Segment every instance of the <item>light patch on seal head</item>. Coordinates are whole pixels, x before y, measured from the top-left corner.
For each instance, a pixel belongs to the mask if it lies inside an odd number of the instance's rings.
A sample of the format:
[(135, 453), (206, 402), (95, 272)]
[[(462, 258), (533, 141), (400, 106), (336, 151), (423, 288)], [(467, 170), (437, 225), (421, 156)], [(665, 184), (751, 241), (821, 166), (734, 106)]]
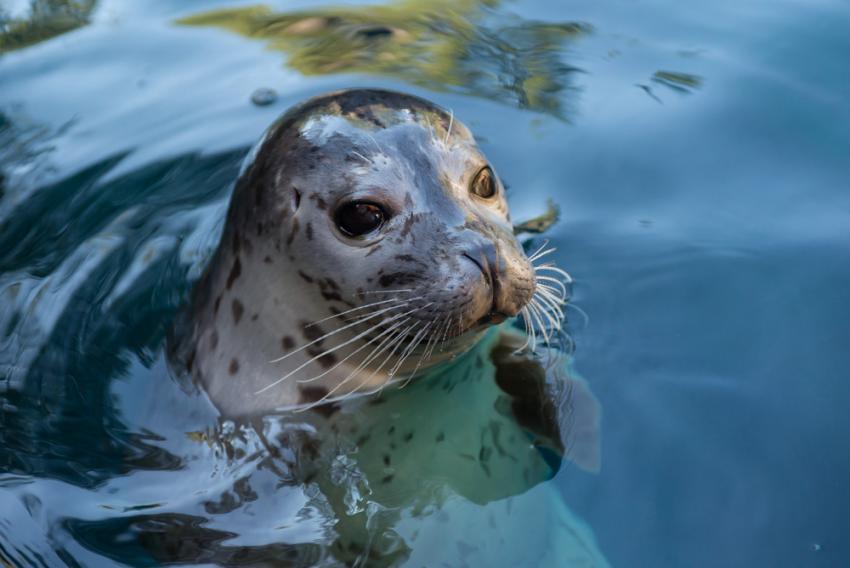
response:
[(318, 146), (326, 144), (331, 137), (336, 134), (341, 134), (348, 137), (352, 137), (356, 130), (347, 119), (340, 116), (324, 114), (326, 115), (309, 117), (300, 128), (300, 133), (305, 139)]

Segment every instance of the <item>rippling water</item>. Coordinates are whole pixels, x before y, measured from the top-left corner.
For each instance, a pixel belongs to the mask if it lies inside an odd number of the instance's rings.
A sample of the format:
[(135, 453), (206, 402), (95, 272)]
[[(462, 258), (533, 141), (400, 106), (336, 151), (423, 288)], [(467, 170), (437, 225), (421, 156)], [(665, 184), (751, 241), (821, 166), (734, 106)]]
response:
[[(283, 109), (314, 94), (345, 87), (376, 86), (413, 92), (447, 107), (471, 127), (507, 184), (515, 219), (534, 217), (551, 197), (562, 209), (561, 221), (546, 235), (559, 249), (557, 261), (575, 276), (574, 301), (590, 318), (572, 317), (575, 363), (603, 406), (601, 472), (592, 475), (566, 464), (554, 479), (510, 500), (517, 509), (506, 513), (504, 499), (457, 500), (453, 518), (434, 529), (435, 540), (397, 556), (430, 566), (445, 554), (459, 564), (487, 558), (480, 550), (439, 551), (446, 538), (483, 533), (489, 518), (510, 519), (498, 558), (504, 565), (564, 565), (572, 542), (546, 540), (554, 524), (573, 521), (578, 541), (597, 543), (597, 565), (632, 566), (845, 566), (850, 560), (850, 294), (850, 5), (845, 0), (716, 2), (442, 1), (350, 4), (203, 2), (66, 2), (0, 3), (0, 559), (13, 565), (147, 566), (165, 562), (247, 565), (331, 563), (326, 553), (331, 511), (309, 488), (284, 483), (298, 462), (270, 454), (256, 437), (218, 424), (219, 441), (209, 439), (216, 415), (203, 398), (169, 378), (162, 352), (169, 325), (213, 248), (233, 179), (248, 148)], [(352, 492), (359, 486), (344, 463), (329, 469)], [(409, 541), (417, 527), (394, 519), (397, 535)], [(260, 105), (250, 102), (258, 87), (276, 91)], [(348, 493), (346, 503), (368, 503), (368, 497)]]

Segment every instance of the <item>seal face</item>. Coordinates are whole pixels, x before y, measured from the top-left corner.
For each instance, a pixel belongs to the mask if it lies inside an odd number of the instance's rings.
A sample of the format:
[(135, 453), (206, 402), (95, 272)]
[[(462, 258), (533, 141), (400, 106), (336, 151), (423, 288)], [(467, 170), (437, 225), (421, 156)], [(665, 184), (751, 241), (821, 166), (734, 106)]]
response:
[(535, 270), (514, 236), (502, 183), (465, 126), (441, 108), (414, 96), (379, 90), (351, 90), (319, 96), (287, 112), (268, 130), (236, 183), (220, 244), (195, 293), (189, 316), (191, 331), (185, 339), (193, 346), (187, 365), (218, 407), (227, 414), (242, 414), (329, 400), (354, 392), (377, 389), (396, 377), (409, 378), (471, 347), (486, 327), (518, 314), (535, 295)]

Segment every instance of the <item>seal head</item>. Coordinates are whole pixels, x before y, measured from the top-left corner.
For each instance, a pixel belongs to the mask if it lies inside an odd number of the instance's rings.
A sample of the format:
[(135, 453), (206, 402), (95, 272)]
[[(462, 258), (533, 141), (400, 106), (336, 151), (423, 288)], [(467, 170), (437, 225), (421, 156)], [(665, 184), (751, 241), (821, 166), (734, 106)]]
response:
[(233, 194), (220, 244), (196, 291), (190, 315), (193, 372), (222, 411), (239, 414), (320, 401), (378, 388), (394, 378), (411, 377), (471, 347), (487, 326), (518, 314), (535, 293), (535, 272), (513, 233), (503, 185), (468, 130), (452, 114), (418, 97), (381, 90), (351, 90), (319, 96), (289, 111), (274, 123), (248, 159)]

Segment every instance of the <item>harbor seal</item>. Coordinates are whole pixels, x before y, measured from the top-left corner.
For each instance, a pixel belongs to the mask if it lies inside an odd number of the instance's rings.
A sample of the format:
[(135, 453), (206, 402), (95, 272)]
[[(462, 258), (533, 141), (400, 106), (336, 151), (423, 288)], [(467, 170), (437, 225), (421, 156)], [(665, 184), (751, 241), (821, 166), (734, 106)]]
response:
[[(332, 511), (334, 534), (327, 553), (345, 565), (424, 565), (450, 561), (458, 551), (479, 551), (467, 558), (471, 565), (519, 565), (527, 551), (517, 548), (510, 534), (533, 527), (532, 547), (560, 559), (575, 558), (577, 565), (606, 566), (588, 530), (546, 489), (503, 509), (489, 506), (526, 493), (557, 473), (565, 456), (586, 470), (598, 469), (598, 404), (584, 383), (559, 363), (540, 359), (561, 330), (568, 275), (543, 259), (553, 250), (544, 246), (527, 255), (515, 235), (501, 181), (467, 129), (454, 115), (418, 97), (381, 90), (349, 90), (316, 97), (282, 115), (250, 153), (234, 189), (220, 242), (172, 336), (173, 360), (202, 387), (227, 424), (242, 424), (233, 439), (211, 436), (219, 444), (241, 444), (251, 431), (264, 447), (263, 471), (281, 472), (282, 483), (318, 488), (316, 508)], [(517, 315), (526, 323), (525, 335), (507, 321)], [(511, 518), (513, 506), (527, 512)], [(440, 553), (432, 543), (448, 543)], [(461, 524), (446, 525), (446, 515)]]

